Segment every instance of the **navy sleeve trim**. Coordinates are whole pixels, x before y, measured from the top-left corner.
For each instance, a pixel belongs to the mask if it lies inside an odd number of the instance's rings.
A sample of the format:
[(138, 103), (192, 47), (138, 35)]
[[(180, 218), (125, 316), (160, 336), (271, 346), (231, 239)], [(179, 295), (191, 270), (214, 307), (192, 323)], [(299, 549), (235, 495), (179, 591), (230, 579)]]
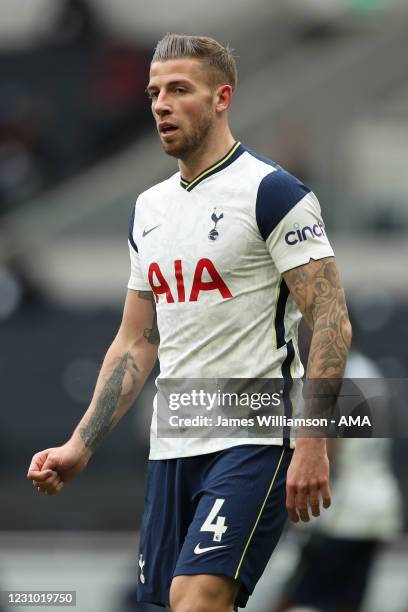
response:
[(138, 249), (133, 237), (134, 222), (135, 216), (135, 208), (134, 206), (133, 210), (129, 225), (128, 238), (130, 243), (135, 251), (138, 252)]
[(280, 222), (293, 207), (308, 194), (311, 190), (300, 181), (289, 173), (281, 168), (265, 176), (261, 182), (258, 189), (256, 204), (256, 219), (260, 233), (265, 241)]

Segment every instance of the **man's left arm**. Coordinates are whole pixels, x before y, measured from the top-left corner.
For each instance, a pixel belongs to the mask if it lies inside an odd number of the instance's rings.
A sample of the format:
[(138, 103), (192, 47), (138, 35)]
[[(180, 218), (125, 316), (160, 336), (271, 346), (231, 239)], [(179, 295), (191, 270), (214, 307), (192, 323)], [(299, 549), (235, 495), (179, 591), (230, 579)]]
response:
[[(306, 373), (307, 379), (339, 379), (343, 377), (352, 334), (344, 294), (335, 260), (332, 256), (317, 260), (311, 259), (308, 263), (284, 272), (283, 277), (301, 312), (313, 331)], [(319, 495), (322, 495), (323, 507), (327, 508), (330, 504), (329, 469), (325, 438), (299, 438), (287, 476), (287, 506), (289, 517), (293, 522), (309, 521), (309, 506), (314, 517), (320, 515), (320, 504)]]

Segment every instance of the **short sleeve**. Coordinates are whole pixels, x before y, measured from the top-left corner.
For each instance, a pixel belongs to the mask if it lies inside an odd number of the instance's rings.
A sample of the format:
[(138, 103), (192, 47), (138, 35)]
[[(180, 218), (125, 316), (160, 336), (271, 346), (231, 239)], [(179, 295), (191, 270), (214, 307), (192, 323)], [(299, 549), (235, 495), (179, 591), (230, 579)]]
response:
[(267, 175), (262, 181), (258, 190), (256, 206), (256, 217), (259, 230), (266, 243), (267, 247), (278, 270), (281, 274), (290, 269), (308, 263), (311, 258), (316, 260), (335, 255), (329, 242), (321, 215), (320, 205), (316, 196), (300, 181), (287, 172), (281, 169)]
[(135, 207), (134, 207), (129, 225), (128, 241), (130, 257), (131, 269), (128, 285), (128, 289), (152, 291), (151, 287), (147, 281), (143, 276), (138, 249), (134, 237), (135, 213)]

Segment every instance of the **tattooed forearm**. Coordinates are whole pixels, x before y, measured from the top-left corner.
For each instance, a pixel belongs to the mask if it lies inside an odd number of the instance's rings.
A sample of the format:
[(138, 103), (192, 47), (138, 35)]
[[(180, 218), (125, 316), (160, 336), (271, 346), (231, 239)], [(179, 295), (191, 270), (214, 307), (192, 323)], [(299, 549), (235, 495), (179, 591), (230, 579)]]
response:
[(156, 302), (155, 301), (153, 292), (149, 291), (139, 291), (138, 295), (141, 299), (145, 299), (151, 302), (153, 311), (153, 318), (152, 327), (144, 329), (144, 336), (149, 343), (157, 345), (160, 343), (160, 337), (157, 322)]
[(284, 276), (291, 293), (309, 324), (313, 330), (313, 335), (310, 349), (307, 372), (309, 378), (339, 378), (343, 376), (348, 352), (351, 342), (351, 331), (344, 294), (335, 262), (333, 258), (326, 258), (316, 261), (312, 260), (307, 264), (286, 272)]
[[(108, 379), (103, 385), (103, 387), (97, 399), (95, 408), (88, 421), (85, 426), (79, 429), (79, 433), (86, 447), (94, 451), (105, 437), (115, 425), (117, 421), (114, 416), (122, 398), (127, 399), (131, 396), (137, 379), (138, 369), (134, 359), (128, 351), (119, 360)], [(125, 384), (131, 388), (127, 391), (124, 389), (125, 383), (125, 377), (127, 373), (130, 378), (130, 386), (128, 382)]]

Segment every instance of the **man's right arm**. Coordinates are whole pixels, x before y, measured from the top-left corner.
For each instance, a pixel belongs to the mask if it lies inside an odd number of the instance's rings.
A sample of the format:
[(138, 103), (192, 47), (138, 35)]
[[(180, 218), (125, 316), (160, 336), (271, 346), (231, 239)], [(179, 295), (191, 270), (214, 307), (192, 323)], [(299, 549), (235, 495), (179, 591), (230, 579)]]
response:
[(105, 357), (96, 385), (94, 394), (89, 407), (67, 443), (61, 447), (48, 449), (34, 455), (27, 476), (39, 490), (52, 494), (59, 492), (67, 482), (81, 472), (86, 466), (93, 453), (105, 437), (129, 409), (141, 390), (156, 361), (159, 341), (155, 300), (152, 292), (128, 290), (121, 326)]

